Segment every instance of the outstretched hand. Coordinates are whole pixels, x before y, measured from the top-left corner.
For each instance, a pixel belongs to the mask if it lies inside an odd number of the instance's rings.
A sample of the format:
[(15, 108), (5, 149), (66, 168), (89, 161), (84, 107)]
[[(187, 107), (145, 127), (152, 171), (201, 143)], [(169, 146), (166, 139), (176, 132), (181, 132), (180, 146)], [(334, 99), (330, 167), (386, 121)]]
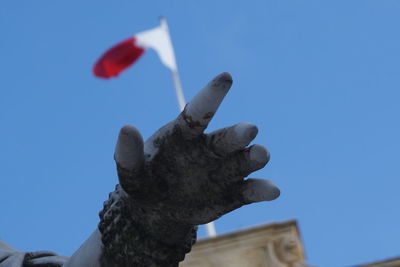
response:
[(132, 126), (125, 126), (121, 129), (116, 147), (115, 158), (117, 164), (119, 180), (122, 187), (137, 203), (145, 208), (165, 211), (170, 220), (183, 224), (192, 225), (208, 223), (227, 213), (244, 205), (256, 202), (276, 199), (280, 193), (279, 189), (268, 180), (251, 178), (245, 179), (249, 174), (264, 167), (269, 159), (269, 153), (262, 145), (256, 145), (248, 146), (257, 134), (258, 130), (256, 126), (248, 123), (241, 123), (206, 134), (204, 132), (232, 84), (232, 77), (227, 73), (222, 73), (215, 78), (188, 103), (183, 111), (177, 118), (160, 129), (144, 143), (142, 137), (137, 129)]

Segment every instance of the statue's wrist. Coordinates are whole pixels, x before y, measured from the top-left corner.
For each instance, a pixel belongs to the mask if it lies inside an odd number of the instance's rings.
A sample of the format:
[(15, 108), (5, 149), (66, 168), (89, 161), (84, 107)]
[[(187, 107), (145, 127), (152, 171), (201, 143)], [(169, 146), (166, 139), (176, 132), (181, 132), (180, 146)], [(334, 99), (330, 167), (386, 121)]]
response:
[(104, 256), (102, 260), (107, 266), (132, 266), (178, 266), (178, 263), (184, 259), (184, 255), (190, 251), (192, 245), (195, 241), (197, 228), (189, 225), (180, 224), (165, 217), (163, 213), (155, 208), (137, 203), (117, 184), (116, 190), (110, 194), (110, 198), (104, 204), (104, 208), (100, 213), (100, 218), (99, 229), (102, 234), (103, 250)]

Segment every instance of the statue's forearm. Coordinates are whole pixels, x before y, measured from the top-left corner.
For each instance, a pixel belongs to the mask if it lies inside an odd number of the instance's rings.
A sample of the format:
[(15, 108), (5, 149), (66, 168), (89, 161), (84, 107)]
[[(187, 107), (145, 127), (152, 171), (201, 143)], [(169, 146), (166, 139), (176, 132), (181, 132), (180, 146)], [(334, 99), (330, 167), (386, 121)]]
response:
[(63, 267), (114, 267), (112, 266), (125, 267), (131, 266), (140, 267), (173, 267), (178, 266), (179, 262), (183, 260), (186, 253), (190, 252), (192, 244), (195, 242), (197, 227), (179, 224), (163, 219), (165, 211), (159, 210), (149, 210), (148, 208), (136, 206), (136, 205), (118, 184), (116, 190), (110, 194), (109, 198), (104, 204), (104, 208), (100, 213), (100, 222), (98, 228), (73, 255)]

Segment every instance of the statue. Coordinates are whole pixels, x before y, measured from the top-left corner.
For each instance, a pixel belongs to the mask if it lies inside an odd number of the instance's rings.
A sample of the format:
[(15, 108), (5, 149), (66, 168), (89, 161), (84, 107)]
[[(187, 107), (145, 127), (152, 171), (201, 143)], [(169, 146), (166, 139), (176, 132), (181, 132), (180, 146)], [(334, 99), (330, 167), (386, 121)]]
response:
[(85, 243), (69, 258), (58, 256), (49, 252), (22, 253), (0, 242), (0, 267), (23, 266), (52, 266), (75, 267), (91, 266), (98, 267), (130, 266), (157, 267), (175, 267), (182, 261), (196, 240), (197, 225), (208, 223), (241, 206), (261, 201), (272, 200), (280, 195), (279, 189), (268, 180), (248, 178), (244, 180), (249, 174), (264, 167), (269, 159), (269, 152), (261, 145), (248, 146), (258, 132), (257, 127), (248, 123), (241, 123), (206, 134), (203, 133), (232, 84), (232, 77), (227, 73), (222, 73), (215, 78), (188, 103), (182, 113), (174, 120), (161, 128), (145, 142), (137, 129), (132, 126), (124, 126), (120, 131), (114, 155), (117, 167), (119, 183), (104, 204), (98, 227)]

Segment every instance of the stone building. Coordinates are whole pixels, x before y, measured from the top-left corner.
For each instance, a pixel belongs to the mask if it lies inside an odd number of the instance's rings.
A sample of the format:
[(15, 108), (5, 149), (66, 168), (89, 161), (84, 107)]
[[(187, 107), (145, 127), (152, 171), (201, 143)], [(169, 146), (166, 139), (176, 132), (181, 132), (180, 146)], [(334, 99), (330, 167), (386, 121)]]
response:
[(390, 259), (382, 261), (378, 261), (373, 263), (360, 265), (354, 267), (400, 267), (400, 258), (393, 258), (391, 259)]
[[(307, 267), (312, 267), (306, 264), (304, 251), (297, 223), (295, 220), (269, 224), (227, 234), (212, 238), (200, 240), (194, 245), (192, 252), (187, 255), (185, 261), (178, 266), (183, 267)], [(400, 267), (400, 258), (393, 259), (367, 264), (355, 266), (353, 267)]]
[(214, 238), (199, 240), (193, 248), (192, 252), (187, 255), (185, 261), (179, 267), (219, 267), (223, 266), (236, 267), (301, 267), (306, 266), (305, 261), (304, 252), (296, 221), (292, 220), (286, 222), (269, 224), (219, 236)]

